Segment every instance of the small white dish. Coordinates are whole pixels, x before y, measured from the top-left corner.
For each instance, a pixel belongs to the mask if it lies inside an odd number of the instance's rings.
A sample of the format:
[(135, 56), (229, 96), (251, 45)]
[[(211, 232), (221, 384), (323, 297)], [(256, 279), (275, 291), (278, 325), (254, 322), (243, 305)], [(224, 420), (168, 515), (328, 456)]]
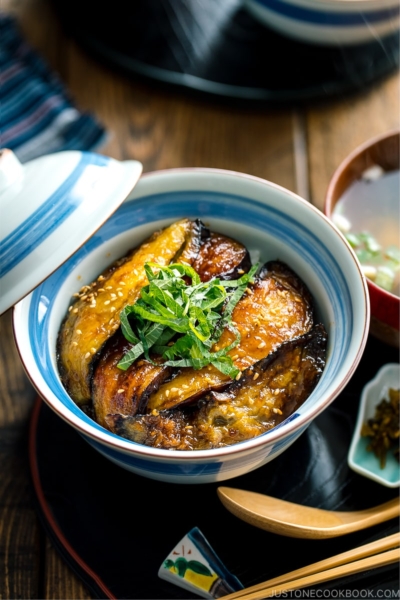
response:
[(376, 375), (363, 389), (361, 396), (358, 415), (353, 436), (348, 455), (348, 465), (354, 471), (388, 487), (394, 488), (400, 486), (400, 464), (390, 450), (388, 451), (385, 468), (382, 469), (378, 459), (372, 451), (367, 450), (369, 438), (361, 436), (361, 430), (363, 423), (369, 419), (374, 417), (376, 408), (383, 398), (388, 399), (388, 391), (390, 388), (399, 389), (400, 385), (400, 365), (397, 363), (388, 363), (381, 368)]
[(0, 315), (24, 297), (51, 274), (88, 240), (122, 203), (136, 184), (142, 172), (142, 163), (132, 160), (120, 161), (90, 152), (66, 151), (44, 156), (22, 164), (10, 149), (0, 149), (0, 240)]

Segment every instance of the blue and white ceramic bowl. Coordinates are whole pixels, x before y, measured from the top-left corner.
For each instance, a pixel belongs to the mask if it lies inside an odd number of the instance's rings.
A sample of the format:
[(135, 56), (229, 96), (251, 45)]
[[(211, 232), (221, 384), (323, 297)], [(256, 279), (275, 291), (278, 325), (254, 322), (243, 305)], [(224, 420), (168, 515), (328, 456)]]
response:
[(326, 46), (337, 45), (351, 45), (372, 42), (399, 31), (400, 23), (400, 6), (398, 0), (243, 0), (245, 8), (262, 23), (291, 38), (304, 42)]
[[(313, 419), (333, 401), (351, 378), (364, 350), (369, 326), (369, 303), (367, 287), (356, 257), (342, 235), (320, 211), (290, 191), (264, 180), (243, 174), (221, 170), (192, 168), (168, 170), (145, 174), (125, 201), (89, 241), (32, 293), (17, 304), (14, 310), (14, 327), (16, 343), (27, 373), (42, 398), (57, 414), (75, 429), (99, 452), (118, 465), (140, 475), (167, 482), (196, 484), (223, 481), (249, 472), (272, 460), (292, 444), (306, 429)], [(90, 283), (105, 267), (155, 230), (184, 216), (200, 218), (211, 227), (238, 239), (247, 245), (254, 258), (263, 261), (277, 259), (287, 262), (307, 284), (315, 299), (318, 317), (324, 323), (329, 335), (327, 364), (316, 389), (302, 406), (282, 424), (259, 437), (226, 448), (197, 451), (172, 451), (151, 448), (126, 440), (107, 431), (90, 419), (69, 397), (61, 383), (56, 364), (56, 337), (72, 294), (85, 283)]]

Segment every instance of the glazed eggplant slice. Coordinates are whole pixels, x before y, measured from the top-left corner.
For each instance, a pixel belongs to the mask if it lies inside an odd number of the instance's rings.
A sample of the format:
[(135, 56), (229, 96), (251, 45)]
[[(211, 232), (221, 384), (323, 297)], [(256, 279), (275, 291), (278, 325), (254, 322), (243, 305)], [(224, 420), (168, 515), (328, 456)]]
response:
[(267, 357), (259, 361), (244, 371), (240, 380), (234, 382), (221, 393), (213, 393), (198, 402), (198, 407), (181, 408), (132, 417), (113, 414), (106, 417), (108, 427), (118, 435), (142, 444), (159, 448), (182, 450), (197, 450), (228, 446), (244, 440), (253, 438), (273, 428), (296, 410), (310, 395), (319, 381), (326, 364), (327, 334), (323, 325), (318, 324), (305, 334), (295, 339), (283, 343)]
[[(241, 336), (240, 343), (228, 352), (236, 367), (242, 371), (268, 355), (283, 342), (299, 336), (310, 330), (314, 323), (312, 298), (306, 286), (287, 265), (279, 261), (272, 261), (265, 264), (255, 281), (237, 304), (232, 315), (232, 319)], [(147, 412), (165, 410), (177, 407), (178, 405), (191, 403), (207, 392), (221, 390), (232, 381), (212, 365), (198, 370), (187, 368), (183, 369), (169, 381), (161, 385), (148, 399)], [(225, 329), (214, 350), (222, 349), (232, 343), (235, 338), (231, 330)]]
[(312, 330), (297, 338), (283, 343), (272, 353), (245, 371), (239, 381), (233, 383), (222, 393), (210, 393), (210, 400), (200, 408), (196, 421), (196, 425), (206, 439), (210, 441), (212, 447), (227, 445), (255, 437), (279, 424), (295, 411), (310, 395), (318, 383), (326, 364), (327, 334), (323, 324), (317, 324)]
[(251, 260), (250, 255), (246, 247), (238, 241), (219, 233), (211, 232), (210, 236), (205, 239), (201, 246), (199, 253), (192, 266), (199, 275), (201, 280), (205, 282), (217, 277), (223, 280), (228, 280), (237, 279), (242, 275), (250, 270), (251, 266)]
[(142, 244), (122, 259), (116, 262), (91, 284), (82, 288), (75, 303), (71, 306), (59, 332), (57, 347), (59, 372), (64, 386), (74, 401), (78, 404), (90, 403), (91, 397), (91, 379), (93, 367), (104, 344), (118, 328), (120, 324), (119, 314), (124, 307), (135, 302), (143, 286), (148, 284), (144, 266), (147, 261), (165, 265), (180, 259), (190, 264), (197, 256), (204, 233), (204, 225), (199, 221), (194, 221), (184, 218), (155, 233)]
[[(160, 360), (156, 366), (145, 360), (137, 360), (127, 370), (123, 371), (117, 366), (122, 357), (133, 347), (122, 335), (119, 329), (106, 345), (96, 366), (93, 373), (92, 390), (92, 398), (96, 421), (106, 428), (105, 416), (109, 413), (119, 413), (132, 416), (145, 411), (149, 395), (155, 391), (172, 373), (172, 368), (163, 366)], [(211, 236), (203, 235), (201, 246), (196, 259), (192, 265), (198, 273), (203, 282), (213, 277), (227, 278), (231, 276), (239, 277), (238, 270), (248, 271), (251, 265), (249, 255), (246, 248), (238, 242), (221, 234), (211, 234)], [(189, 262), (187, 254), (183, 253), (177, 261)]]
[(105, 418), (108, 413), (118, 413), (132, 416), (143, 410), (147, 403), (147, 399), (150, 393), (157, 389), (160, 384), (171, 375), (172, 369), (155, 360), (155, 365), (143, 358), (139, 359), (127, 370), (122, 370), (116, 366), (125, 353), (131, 348), (131, 344), (126, 340), (120, 329), (107, 342), (101, 354), (101, 358), (95, 368), (92, 383), (92, 396), (95, 419), (101, 426), (107, 428)]

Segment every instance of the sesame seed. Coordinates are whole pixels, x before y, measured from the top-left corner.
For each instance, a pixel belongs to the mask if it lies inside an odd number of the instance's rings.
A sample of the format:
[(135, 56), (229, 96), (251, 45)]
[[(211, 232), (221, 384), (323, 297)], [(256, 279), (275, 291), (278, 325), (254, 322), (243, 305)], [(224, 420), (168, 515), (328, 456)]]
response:
[(69, 313), (71, 311), (73, 307), (71, 306), (73, 305), (69, 306), (68, 311)]
[(119, 388), (121, 389), (118, 389), (117, 393), (122, 394), (124, 392), (124, 388)]
[(115, 299), (117, 297), (115, 293), (112, 293), (110, 294), (112, 299)]
[(123, 293), (122, 292), (118, 292), (118, 296), (121, 297), (123, 297)]
[(74, 308), (72, 312), (75, 314), (79, 313), (78, 312), (78, 308), (75, 308), (75, 310)]
[(179, 391), (179, 388), (173, 387), (172, 389), (171, 387), (171, 392), (175, 393)]
[(72, 345), (77, 346), (78, 346), (78, 344), (75, 340), (73, 343), (72, 341)]
[(110, 310), (112, 312), (114, 312), (116, 309), (113, 305)]
[(253, 379), (254, 381), (258, 379), (259, 375), (260, 374), (256, 372), (253, 377)]
[(91, 356), (90, 352), (87, 352), (85, 355), (85, 359), (89, 358)]
[(126, 285), (125, 282), (121, 281), (120, 284), (121, 286), (125, 286)]
[(111, 304), (109, 303), (112, 301), (108, 300), (104, 302), (104, 306), (105, 305)]
[(167, 398), (170, 394), (170, 390), (166, 390), (165, 394)]
[(236, 375), (235, 380), (239, 381), (242, 375), (242, 374), (240, 371), (237, 376)]
[(138, 273), (137, 269), (134, 269), (133, 272), (137, 277)]
[(79, 292), (77, 292), (73, 294), (73, 297), (79, 297), (80, 293), (79, 295)]
[(96, 348), (92, 347), (91, 349), (91, 353), (94, 354), (97, 352)]
[(261, 349), (265, 347), (266, 345), (266, 344), (264, 341), (262, 342), (258, 345), (258, 349)]
[(83, 332), (79, 329), (77, 329), (76, 332), (76, 334), (81, 335), (82, 333)]
[(279, 414), (282, 415), (282, 411), (278, 408), (275, 407), (272, 409), (275, 414)]
[(98, 291), (98, 293), (106, 291), (103, 289), (105, 288), (99, 288)]
[(81, 300), (86, 300), (87, 296), (86, 294), (81, 296)]
[(113, 289), (112, 286), (106, 286), (106, 289), (110, 290)]
[(98, 277), (98, 281), (102, 281), (106, 278), (102, 275), (101, 275)]

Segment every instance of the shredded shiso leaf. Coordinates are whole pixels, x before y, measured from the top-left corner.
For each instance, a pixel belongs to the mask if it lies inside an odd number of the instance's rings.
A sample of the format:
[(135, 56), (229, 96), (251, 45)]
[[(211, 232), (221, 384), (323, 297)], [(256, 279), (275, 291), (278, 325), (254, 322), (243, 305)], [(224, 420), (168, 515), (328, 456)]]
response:
[[(257, 270), (259, 265), (254, 265), (249, 272), (238, 279), (226, 281), (216, 278), (206, 282), (201, 282), (199, 275), (192, 267), (182, 264), (173, 264), (165, 267), (155, 263), (146, 263), (144, 268), (149, 282), (141, 291), (141, 295), (135, 303), (124, 308), (120, 315), (122, 333), (133, 346), (118, 363), (119, 369), (126, 370), (142, 354), (151, 363), (150, 352), (165, 359), (164, 365), (176, 367), (189, 367), (200, 369), (210, 364), (233, 379), (240, 373), (227, 353), (239, 343), (240, 335), (232, 322), (231, 315), (236, 305), (243, 295)], [(217, 343), (222, 333), (227, 327), (235, 336), (234, 342), (219, 351), (212, 351), (213, 345)]]

